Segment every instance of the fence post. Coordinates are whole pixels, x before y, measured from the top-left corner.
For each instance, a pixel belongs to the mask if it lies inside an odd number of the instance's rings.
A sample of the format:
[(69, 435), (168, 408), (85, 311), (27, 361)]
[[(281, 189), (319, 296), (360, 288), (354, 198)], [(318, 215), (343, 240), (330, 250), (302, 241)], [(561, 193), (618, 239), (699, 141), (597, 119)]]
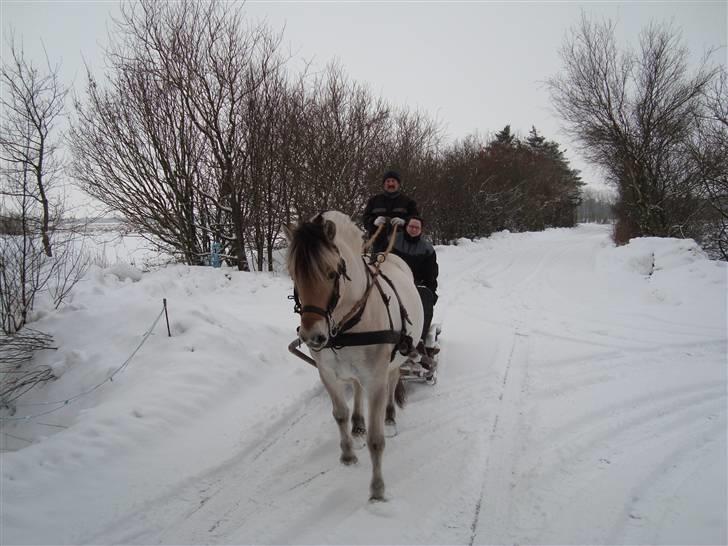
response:
[(171, 333), (169, 323), (167, 308), (167, 299), (163, 297), (163, 303), (166, 321), (168, 333), (168, 337), (171, 337)]

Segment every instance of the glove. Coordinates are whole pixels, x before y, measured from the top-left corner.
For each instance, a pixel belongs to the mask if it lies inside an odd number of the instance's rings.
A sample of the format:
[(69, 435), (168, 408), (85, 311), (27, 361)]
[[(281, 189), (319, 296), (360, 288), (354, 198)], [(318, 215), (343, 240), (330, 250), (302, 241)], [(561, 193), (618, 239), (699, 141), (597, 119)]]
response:
[(383, 216), (378, 216), (374, 221), (374, 225), (377, 226), (384, 224), (387, 220), (387, 218)]
[(397, 217), (393, 217), (390, 221), (391, 225), (400, 227), (405, 225), (405, 221), (402, 219)]

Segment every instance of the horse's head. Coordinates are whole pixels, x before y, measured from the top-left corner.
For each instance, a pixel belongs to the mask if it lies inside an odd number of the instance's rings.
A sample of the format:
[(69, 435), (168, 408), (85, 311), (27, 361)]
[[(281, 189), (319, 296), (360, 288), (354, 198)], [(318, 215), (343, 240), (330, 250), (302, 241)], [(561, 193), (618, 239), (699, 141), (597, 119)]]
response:
[(297, 296), (297, 310), (301, 315), (299, 338), (312, 349), (317, 350), (325, 346), (331, 333), (331, 315), (339, 300), (339, 280), (344, 270), (344, 263), (334, 241), (336, 234), (336, 224), (319, 214), (311, 221), (301, 223), (294, 229), (284, 228), (289, 244), (287, 259), (287, 268), (292, 279)]

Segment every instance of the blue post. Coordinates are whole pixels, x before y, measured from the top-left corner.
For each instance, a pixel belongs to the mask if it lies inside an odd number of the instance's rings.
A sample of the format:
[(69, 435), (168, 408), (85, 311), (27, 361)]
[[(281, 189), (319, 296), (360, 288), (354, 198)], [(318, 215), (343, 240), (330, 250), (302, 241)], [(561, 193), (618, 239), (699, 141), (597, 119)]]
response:
[(220, 255), (221, 249), (221, 244), (218, 242), (214, 242), (212, 245), (212, 249), (210, 259), (210, 266), (217, 268), (221, 267), (221, 259)]

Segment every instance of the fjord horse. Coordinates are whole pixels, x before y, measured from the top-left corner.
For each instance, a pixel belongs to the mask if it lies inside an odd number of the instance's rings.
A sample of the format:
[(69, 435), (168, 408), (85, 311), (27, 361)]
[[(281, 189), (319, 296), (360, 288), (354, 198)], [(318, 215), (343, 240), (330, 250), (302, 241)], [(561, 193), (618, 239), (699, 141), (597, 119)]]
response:
[[(363, 439), (365, 433), (372, 464), (370, 501), (384, 500), (385, 487), (382, 475), (382, 457), (385, 444), (385, 430), (395, 432), (395, 401), (402, 407), (404, 400), (404, 387), (400, 380), (400, 365), (413, 353), (423, 326), (422, 305), (409, 268), (399, 257), (391, 254), (379, 265), (379, 271), (362, 256), (363, 233), (346, 214), (336, 211), (328, 211), (300, 224), (292, 229), (284, 228), (288, 241), (287, 267), (294, 284), (297, 310), (301, 315), (299, 338), (310, 349), (321, 379), (332, 401), (334, 418), (339, 428), (342, 464), (349, 465), (357, 463), (353, 438)], [(353, 411), (350, 412), (346, 397), (346, 384), (352, 384), (354, 393)], [(363, 395), (368, 403), (368, 421), (363, 418)]]

